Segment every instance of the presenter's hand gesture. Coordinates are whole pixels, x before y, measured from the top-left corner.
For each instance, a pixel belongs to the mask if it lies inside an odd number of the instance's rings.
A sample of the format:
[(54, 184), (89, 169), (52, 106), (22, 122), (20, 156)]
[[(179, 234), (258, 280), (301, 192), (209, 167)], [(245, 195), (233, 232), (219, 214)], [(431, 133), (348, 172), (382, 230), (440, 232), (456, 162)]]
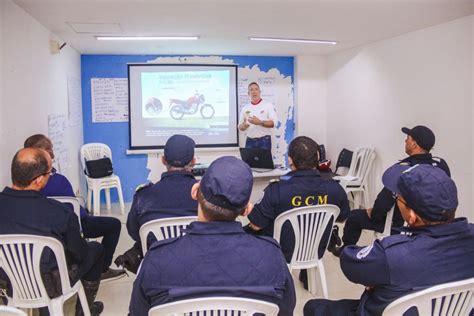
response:
[(262, 125), (263, 121), (261, 120), (257, 117), (255, 116), (251, 116), (253, 117), (248, 118), (248, 122), (249, 122), (256, 125)]

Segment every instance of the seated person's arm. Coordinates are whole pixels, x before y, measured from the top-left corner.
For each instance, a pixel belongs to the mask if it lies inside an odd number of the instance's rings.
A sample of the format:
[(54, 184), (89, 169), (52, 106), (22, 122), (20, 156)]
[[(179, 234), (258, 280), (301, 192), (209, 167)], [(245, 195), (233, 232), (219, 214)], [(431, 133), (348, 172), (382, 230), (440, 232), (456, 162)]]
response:
[(138, 220), (138, 209), (139, 203), (137, 195), (135, 195), (132, 204), (130, 211), (128, 215), (126, 225), (128, 233), (133, 240), (137, 242), (140, 241), (139, 235), (139, 231), (140, 227)]
[(261, 201), (254, 206), (251, 212), (248, 216), (250, 222), (248, 226), (252, 230), (256, 233), (262, 229), (267, 227), (273, 222), (276, 217), (275, 215), (274, 206), (271, 200), (272, 186), (271, 183), (264, 191), (264, 195)]
[(372, 287), (383, 284), (389, 284), (390, 280), (390, 275), (385, 250), (378, 239), (373, 244), (365, 247), (351, 246), (345, 247), (341, 255), (340, 260), (341, 268), (344, 274), (351, 282), (361, 284), (367, 287)]
[[(294, 284), (292, 276), (289, 270), (287, 268), (285, 272), (286, 274), (286, 279), (285, 292), (284, 292), (280, 306), (279, 316), (289, 316), (293, 315), (295, 306), (296, 304), (296, 296)], [(286, 265), (286, 261), (284, 261), (284, 265)]]
[(369, 216), (371, 219), (378, 220), (383, 220), (388, 212), (389, 212), (394, 205), (395, 203), (395, 199), (394, 199), (392, 194), (389, 190), (384, 187), (377, 196), (372, 209)]
[[(151, 303), (150, 299), (146, 296), (145, 292), (142, 286), (144, 281), (144, 272), (142, 268), (133, 285), (133, 289), (130, 302), (129, 309), (129, 315), (135, 316), (136, 315), (148, 315), (148, 312), (151, 307)], [(146, 262), (141, 262), (144, 264)]]

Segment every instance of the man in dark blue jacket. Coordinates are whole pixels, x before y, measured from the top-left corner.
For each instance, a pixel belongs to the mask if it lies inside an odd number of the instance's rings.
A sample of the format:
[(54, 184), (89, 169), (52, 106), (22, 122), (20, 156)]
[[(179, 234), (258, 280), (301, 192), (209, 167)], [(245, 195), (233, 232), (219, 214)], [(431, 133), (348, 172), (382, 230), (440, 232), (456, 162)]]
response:
[[(265, 188), (263, 198), (254, 208), (248, 217), (250, 223), (246, 229), (249, 233), (267, 236), (273, 236), (274, 222), (279, 215), (294, 208), (313, 205), (332, 204), (339, 207), (340, 213), (337, 220), (342, 221), (346, 219), (350, 211), (347, 195), (343, 188), (335, 180), (322, 178), (317, 168), (319, 161), (319, 146), (312, 138), (301, 136), (293, 139), (288, 148), (288, 161), (292, 171), (271, 183)], [(290, 223), (284, 223), (280, 244), (287, 262), (291, 262), (295, 243), (294, 233)], [(333, 220), (326, 229), (319, 246), (318, 255), (321, 259), (328, 244)], [(300, 279), (307, 289), (307, 277), (306, 270), (301, 270)], [(331, 238), (331, 244), (335, 245), (337, 241)], [(333, 234), (337, 237), (337, 225)]]
[[(311, 300), (304, 307), (304, 316), (327, 315), (381, 315), (384, 309), (393, 301), (402, 296), (436, 285), (474, 277), (474, 270), (472, 266), (474, 259), (474, 225), (468, 223), (466, 218), (455, 219), (455, 212), (458, 205), (456, 185), (443, 170), (437, 167), (425, 164), (410, 166), (399, 164), (388, 169), (383, 176), (383, 182), (386, 188), (394, 193), (399, 208), (403, 218), (408, 224), (408, 228), (401, 228), (404, 234), (389, 236), (366, 247), (349, 246), (343, 249), (340, 259), (342, 271), (350, 281), (364, 285), (366, 289), (359, 300), (343, 300), (339, 301), (319, 300)], [(404, 315), (417, 315), (413, 309)]]
[[(71, 284), (81, 280), (84, 287), (92, 315), (99, 315), (103, 309), (103, 304), (99, 302), (94, 302), (99, 286), (103, 262), (103, 248), (98, 242), (86, 242), (81, 236), (78, 218), (72, 210), (63, 204), (54, 200), (48, 199), (39, 192), (46, 184), (49, 178), (53, 172), (51, 159), (46, 151), (36, 148), (26, 148), (17, 152), (13, 159), (11, 171), (13, 184), (11, 188), (7, 187), (0, 194), (0, 234), (27, 234), (52, 237), (58, 240), (63, 244), (68, 265)], [(41, 271), (49, 296), (54, 297), (61, 295), (60, 289), (56, 285), (59, 278), (56, 262), (51, 252), (45, 251), (42, 258)], [(82, 310), (78, 302), (76, 315), (82, 315)]]
[[(387, 214), (395, 206), (392, 222), (392, 227), (401, 227), (403, 224), (403, 220), (391, 192), (384, 187), (377, 196), (373, 208), (352, 210), (344, 225), (344, 230), (342, 238), (343, 244), (340, 248), (333, 247), (329, 249), (334, 255), (339, 256), (344, 247), (350, 245), (355, 245), (359, 240), (362, 230), (366, 229), (381, 232), (383, 231)], [(443, 170), (450, 177), (450, 171), (448, 165), (443, 159), (432, 156), (429, 152), (433, 147), (435, 143), (435, 135), (428, 127), (422, 126), (416, 126), (411, 129), (404, 127), (401, 131), (406, 134), (405, 147), (405, 151), (408, 156), (400, 162), (413, 166), (417, 164), (427, 164), (435, 166)]]
[(250, 168), (241, 160), (234, 157), (222, 157), (212, 163), (200, 182), (192, 187), (192, 196), (198, 200), (198, 221), (192, 223), (187, 227), (185, 236), (174, 238), (155, 243), (147, 253), (135, 282), (129, 309), (131, 315), (147, 315), (151, 307), (179, 300), (211, 296), (224, 296), (243, 297), (262, 300), (277, 304), (280, 309), (279, 316), (292, 316), (296, 301), (293, 281), (277, 242), (271, 238), (255, 236), (245, 233), (240, 222), (234, 221), (238, 215), (247, 215), (251, 208), (249, 201), (253, 183), (253, 177)]
[[(101, 243), (103, 247), (104, 253), (103, 267), (101, 277), (101, 282), (116, 280), (125, 276), (125, 271), (110, 268), (115, 250), (119, 239), (121, 228), (121, 222), (117, 218), (106, 216), (91, 216), (81, 204), (80, 209), (80, 219), (84, 238), (98, 238), (102, 237)], [(59, 173), (55, 173), (49, 177), (47, 184), (40, 192), (47, 197), (54, 196), (76, 197), (71, 184), (65, 176)], [(35, 134), (26, 139), (24, 143), (24, 148), (40, 148), (49, 153), (51, 160), (55, 157), (53, 149), (53, 145), (50, 139), (44, 135), (40, 134)]]
[(190, 193), (192, 186), (197, 182), (190, 171), (195, 163), (194, 152), (195, 143), (192, 139), (184, 135), (173, 135), (166, 143), (164, 149), (164, 154), (161, 159), (167, 170), (161, 176), (160, 181), (154, 184), (149, 184), (137, 189), (133, 201), (127, 220), (127, 231), (134, 241), (140, 242), (139, 233), (140, 227), (147, 222), (158, 219), (174, 217), (189, 216), (197, 216), (197, 202), (193, 200)]

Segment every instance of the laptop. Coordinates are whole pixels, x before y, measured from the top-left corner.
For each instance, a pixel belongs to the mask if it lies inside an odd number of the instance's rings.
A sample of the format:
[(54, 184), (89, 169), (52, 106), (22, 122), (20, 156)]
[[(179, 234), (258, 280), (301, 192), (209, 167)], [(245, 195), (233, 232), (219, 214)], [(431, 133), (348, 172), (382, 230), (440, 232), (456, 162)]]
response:
[(252, 171), (259, 172), (266, 172), (276, 169), (273, 162), (271, 150), (260, 149), (256, 148), (239, 148), (241, 157), (241, 159), (245, 162), (251, 167)]

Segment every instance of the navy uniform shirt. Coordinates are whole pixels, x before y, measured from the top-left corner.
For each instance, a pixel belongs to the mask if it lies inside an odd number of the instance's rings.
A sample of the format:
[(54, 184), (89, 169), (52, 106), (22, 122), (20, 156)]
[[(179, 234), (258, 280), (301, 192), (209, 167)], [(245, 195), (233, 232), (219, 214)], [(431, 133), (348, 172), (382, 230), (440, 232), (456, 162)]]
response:
[[(378, 194), (373, 206), (373, 209), (371, 215), (371, 219), (378, 221), (385, 221), (386, 215), (391, 209), (395, 205), (395, 208), (393, 218), (394, 226), (398, 227), (402, 226), (404, 222), (402, 218), (399, 210), (395, 203), (392, 192), (385, 188), (383, 188), (379, 194)], [(399, 162), (401, 163), (407, 163), (411, 166), (418, 164), (430, 164), (439, 168), (446, 172), (447, 176), (451, 176), (449, 168), (447, 164), (443, 159), (435, 157), (428, 153), (424, 154), (419, 154), (408, 157)]]
[(240, 222), (196, 222), (189, 224), (183, 237), (156, 242), (147, 253), (134, 285), (129, 309), (132, 316), (148, 315), (148, 311), (151, 307), (183, 299), (212, 296), (222, 296), (243, 297), (262, 300), (277, 304), (280, 308), (279, 316), (292, 316), (296, 301), (294, 285), (285, 261), (275, 240), (265, 237), (253, 236), (244, 232)]
[(161, 180), (155, 184), (151, 184), (142, 188), (137, 190), (127, 220), (127, 229), (129, 234), (135, 241), (139, 241), (139, 229), (143, 224), (152, 220), (164, 218), (187, 216), (197, 216), (197, 201), (192, 199), (191, 194), (192, 187), (197, 181), (191, 173), (186, 171), (172, 171), (161, 174)]
[[(323, 179), (318, 170), (295, 170), (280, 178), (280, 180), (271, 183), (265, 188), (263, 197), (261, 201), (257, 203), (248, 217), (250, 222), (263, 229), (261, 233), (266, 236), (273, 236), (274, 224), (275, 219), (281, 214), (286, 211), (294, 208), (312, 205), (331, 204), (338, 206), (340, 210), (339, 218), (346, 218), (350, 211), (347, 195), (343, 188), (335, 181), (331, 179)], [(287, 259), (291, 258), (291, 254), (294, 247), (294, 235), (291, 227), (288, 222), (284, 224), (280, 243)], [(323, 241), (329, 237), (323, 236)], [(322, 253), (318, 254), (321, 258)], [(320, 243), (325, 245), (324, 241)]]
[[(0, 234), (27, 234), (52, 237), (60, 241), (63, 245), (68, 263), (75, 263), (79, 264), (87, 254), (87, 244), (80, 234), (79, 221), (75, 213), (65, 205), (55, 200), (48, 199), (38, 192), (30, 190), (16, 190), (6, 187), (0, 194)], [(57, 266), (51, 252), (42, 257), (42, 267), (44, 272), (52, 269)]]
[(366, 247), (350, 246), (344, 248), (340, 258), (342, 271), (349, 280), (371, 288), (363, 293), (358, 310), (358, 315), (380, 315), (386, 306), (399, 297), (442, 283), (457, 281), (474, 277), (474, 224), (468, 224), (466, 218), (460, 218), (451, 223), (420, 227), (405, 227), (401, 229), (408, 234), (392, 235), (381, 240), (377, 240), (371, 245)]

